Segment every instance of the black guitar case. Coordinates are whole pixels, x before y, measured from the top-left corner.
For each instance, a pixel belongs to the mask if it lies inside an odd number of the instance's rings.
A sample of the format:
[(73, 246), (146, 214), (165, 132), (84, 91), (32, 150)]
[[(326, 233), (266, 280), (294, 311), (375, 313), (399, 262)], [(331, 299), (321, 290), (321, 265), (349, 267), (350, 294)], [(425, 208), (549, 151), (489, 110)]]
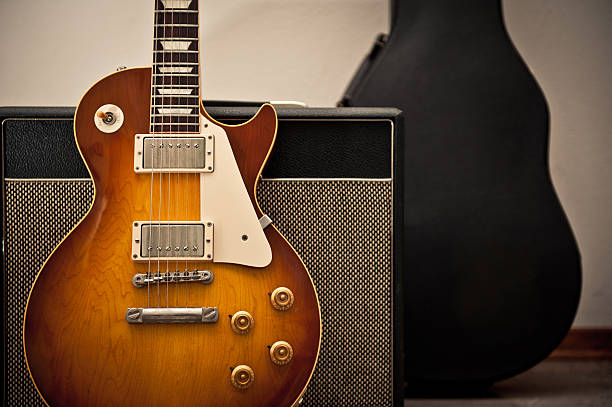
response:
[(464, 387), (469, 384), (485, 384), (517, 374), (544, 359), (562, 341), (575, 316), (581, 290), (581, 261), (575, 240), (552, 184), (548, 164), (549, 113), (544, 96), (510, 39), (504, 25), (500, 0), (399, 0), (392, 4), (392, 29), (389, 36), (381, 36), (349, 86), (341, 104), (349, 106), (397, 106), (405, 112), (405, 262), (404, 279), (406, 380), (415, 387), (428, 384), (438, 388)]

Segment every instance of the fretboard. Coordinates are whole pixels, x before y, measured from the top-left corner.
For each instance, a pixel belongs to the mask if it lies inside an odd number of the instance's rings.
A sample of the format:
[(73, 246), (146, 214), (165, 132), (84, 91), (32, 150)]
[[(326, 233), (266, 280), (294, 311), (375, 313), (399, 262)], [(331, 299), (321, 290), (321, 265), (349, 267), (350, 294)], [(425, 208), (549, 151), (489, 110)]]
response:
[(151, 110), (150, 120), (152, 133), (199, 133), (199, 103), (200, 99), (199, 86), (199, 23), (198, 0), (155, 0), (155, 14)]

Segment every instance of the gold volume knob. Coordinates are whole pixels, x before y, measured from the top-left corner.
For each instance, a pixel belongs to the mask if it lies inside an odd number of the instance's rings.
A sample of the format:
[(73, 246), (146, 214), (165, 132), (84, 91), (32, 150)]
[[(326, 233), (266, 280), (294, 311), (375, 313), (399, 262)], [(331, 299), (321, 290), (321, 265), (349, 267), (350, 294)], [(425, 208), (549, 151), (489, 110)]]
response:
[(232, 370), (230, 379), (233, 386), (239, 389), (245, 389), (251, 386), (254, 380), (254, 373), (250, 366), (244, 365), (239, 365)]
[(246, 334), (251, 330), (254, 325), (254, 319), (251, 314), (245, 311), (238, 311), (232, 316), (231, 321), (231, 325), (232, 329), (235, 333), (242, 334)]
[(293, 356), (293, 350), (290, 344), (284, 341), (276, 341), (270, 348), (270, 356), (273, 362), (278, 365), (284, 365), (288, 363), (292, 360)]
[(294, 302), (294, 296), (292, 292), (289, 288), (283, 287), (277, 287), (271, 294), (271, 302), (273, 307), (278, 310), (287, 310), (291, 308)]

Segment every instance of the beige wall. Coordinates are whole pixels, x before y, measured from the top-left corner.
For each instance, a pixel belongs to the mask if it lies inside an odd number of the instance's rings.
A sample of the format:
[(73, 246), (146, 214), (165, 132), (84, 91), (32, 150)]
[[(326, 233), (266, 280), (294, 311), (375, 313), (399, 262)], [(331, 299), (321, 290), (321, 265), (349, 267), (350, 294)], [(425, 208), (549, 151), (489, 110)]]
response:
[(551, 115), (550, 164), (553, 182), (576, 236), (583, 261), (583, 287), (581, 304), (575, 324), (581, 326), (612, 326), (612, 77), (612, 2), (608, 0), (510, 0), (503, 3), (508, 29), (519, 51), (528, 64), (546, 95)]
[[(612, 2), (605, 0), (508, 0), (503, 5), (510, 34), (545, 92), (551, 111), (551, 170), (554, 183), (574, 229), (583, 256), (584, 284), (582, 301), (576, 322), (576, 326), (612, 326), (612, 214), (612, 87), (609, 73), (612, 60)], [(204, 96), (213, 99), (271, 100), (301, 100), (313, 106), (334, 106), (364, 54), (368, 51), (376, 34), (388, 28), (388, 6), (386, 0), (202, 0), (202, 42), (204, 69)], [(119, 66), (147, 66), (151, 62), (152, 0), (56, 0), (0, 1), (1, 62), (0, 69), (0, 105), (76, 105), (83, 92), (96, 80)]]

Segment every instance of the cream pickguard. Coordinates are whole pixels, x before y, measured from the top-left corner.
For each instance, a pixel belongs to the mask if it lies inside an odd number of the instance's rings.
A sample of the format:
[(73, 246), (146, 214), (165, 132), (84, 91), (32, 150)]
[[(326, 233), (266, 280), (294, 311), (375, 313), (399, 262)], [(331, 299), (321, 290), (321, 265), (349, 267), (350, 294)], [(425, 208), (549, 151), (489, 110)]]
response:
[(214, 250), (213, 261), (259, 267), (266, 267), (272, 261), (272, 251), (256, 213), (253, 207), (242, 178), (226, 133), (222, 128), (202, 117), (202, 123), (207, 124), (205, 135), (212, 134), (215, 141), (214, 172), (200, 174), (200, 189), (201, 217), (202, 221), (212, 221), (214, 225)]

